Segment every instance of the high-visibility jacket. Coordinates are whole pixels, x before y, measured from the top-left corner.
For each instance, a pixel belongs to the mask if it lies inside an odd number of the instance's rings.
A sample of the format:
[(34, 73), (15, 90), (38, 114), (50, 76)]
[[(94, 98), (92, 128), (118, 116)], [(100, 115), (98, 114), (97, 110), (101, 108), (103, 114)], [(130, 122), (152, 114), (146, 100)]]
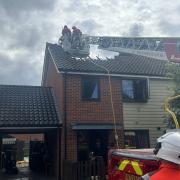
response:
[(147, 174), (140, 179), (149, 180), (171, 180), (169, 179), (174, 180), (180, 180), (180, 166), (176, 165), (177, 164), (167, 163), (163, 162), (160, 166), (158, 170), (154, 172)]
[(170, 163), (165, 163), (164, 161), (160, 166), (159, 170), (154, 174), (151, 176), (150, 180), (171, 180), (169, 179), (174, 180), (180, 180), (180, 167), (178, 165)]
[(71, 36), (71, 32), (69, 28), (64, 28), (62, 31), (62, 35), (64, 36), (65, 35)]

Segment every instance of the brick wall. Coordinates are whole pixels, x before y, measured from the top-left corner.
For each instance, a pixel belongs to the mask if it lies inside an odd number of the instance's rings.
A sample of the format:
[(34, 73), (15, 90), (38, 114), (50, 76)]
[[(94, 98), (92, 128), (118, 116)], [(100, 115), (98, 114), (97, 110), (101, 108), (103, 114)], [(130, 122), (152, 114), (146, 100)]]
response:
[[(43, 76), (44, 76), (42, 84), (44, 86), (53, 87), (53, 92), (55, 96), (58, 107), (60, 110), (60, 115), (63, 121), (64, 117), (64, 98), (63, 93), (64, 95), (63, 80), (63, 74), (58, 73), (50, 56), (47, 54), (45, 58), (44, 69)], [(64, 131), (62, 128), (59, 133), (59, 136), (57, 136), (59, 140), (59, 144), (58, 146), (60, 153), (59, 151), (59, 156), (58, 155), (56, 159), (58, 163), (61, 158), (60, 168), (59, 171), (62, 172), (63, 163), (64, 157)], [(58, 157), (60, 156), (60, 158)]]
[[(73, 122), (86, 123), (113, 123), (113, 118), (110, 98), (109, 91), (108, 77), (101, 76), (100, 79), (100, 101), (96, 102), (88, 101), (82, 101), (81, 98), (81, 93), (82, 95), (81, 88), (81, 75), (68, 75), (67, 78), (67, 84), (66, 91), (67, 95), (66, 99), (67, 107), (67, 114), (68, 134), (67, 143), (69, 146), (67, 149), (67, 153), (68, 159), (76, 159), (77, 157), (77, 149), (76, 147), (77, 143), (76, 134), (71, 128), (71, 123)], [(112, 90), (114, 105), (115, 114), (116, 118), (116, 122), (123, 125), (122, 107), (121, 92), (121, 80), (117, 78), (112, 78)], [(119, 143), (122, 148), (123, 146), (124, 136), (123, 131), (118, 130), (119, 138)], [(114, 144), (114, 131), (109, 131), (109, 145)]]
[(44, 77), (45, 77), (42, 83), (43, 86), (53, 87), (53, 90), (56, 97), (56, 100), (60, 109), (62, 119), (64, 114), (61, 112), (64, 112), (64, 94), (63, 81), (63, 77), (64, 75), (57, 72), (57, 69), (55, 67), (53, 62), (51, 58), (50, 57), (45, 59), (45, 68)]
[[(100, 101), (98, 102), (82, 101), (81, 98), (81, 76), (79, 75), (68, 75), (67, 80), (67, 101), (66, 99), (67, 105), (67, 118), (68, 122), (76, 122), (78, 121), (82, 123), (83, 122), (106, 123), (111, 123), (113, 122), (113, 118), (110, 100), (109, 91), (108, 78), (106, 77), (101, 76), (100, 79)], [(118, 123), (122, 123), (122, 114), (121, 93), (121, 82), (119, 79), (113, 78), (112, 81), (112, 89), (114, 105), (115, 113), (117, 120)]]

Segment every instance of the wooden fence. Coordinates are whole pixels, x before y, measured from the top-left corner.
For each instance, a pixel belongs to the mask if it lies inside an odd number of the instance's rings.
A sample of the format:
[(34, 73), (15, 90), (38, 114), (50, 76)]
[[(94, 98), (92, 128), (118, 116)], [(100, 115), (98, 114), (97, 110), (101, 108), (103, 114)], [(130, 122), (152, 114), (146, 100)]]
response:
[(80, 162), (70, 161), (68, 160), (64, 161), (63, 168), (63, 180), (106, 180), (106, 173), (104, 161), (102, 157), (97, 157), (92, 160), (91, 160), (84, 162)]

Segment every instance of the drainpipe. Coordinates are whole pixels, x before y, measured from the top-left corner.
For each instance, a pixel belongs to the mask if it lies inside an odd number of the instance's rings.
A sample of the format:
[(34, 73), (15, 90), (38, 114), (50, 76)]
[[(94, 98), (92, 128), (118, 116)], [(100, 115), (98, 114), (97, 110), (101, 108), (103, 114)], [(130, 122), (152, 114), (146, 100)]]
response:
[(64, 75), (64, 156), (65, 154), (64, 158), (66, 161), (67, 157), (67, 114), (66, 109), (67, 111), (67, 107), (66, 103), (67, 105), (66, 100), (66, 88), (67, 84), (66, 79), (67, 72), (65, 72)]

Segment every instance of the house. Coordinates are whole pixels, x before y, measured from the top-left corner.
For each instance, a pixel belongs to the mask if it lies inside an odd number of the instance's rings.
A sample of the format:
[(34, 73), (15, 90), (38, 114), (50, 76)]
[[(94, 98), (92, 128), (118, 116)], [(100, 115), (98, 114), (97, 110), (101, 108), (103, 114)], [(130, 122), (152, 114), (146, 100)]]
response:
[(166, 61), (136, 55), (126, 54), (122, 54), (112, 59), (103, 60), (98, 58), (93, 60), (89, 57), (85, 58), (80, 58), (72, 57), (64, 51), (59, 45), (47, 43), (46, 45), (42, 81), (42, 86), (48, 86), (53, 87), (55, 96), (62, 116), (63, 126), (61, 137), (61, 158), (72, 160), (87, 160), (91, 151), (98, 155), (100, 154), (107, 158), (107, 149), (115, 145), (114, 130), (114, 122), (111, 104), (107, 69), (111, 77), (112, 95), (114, 106), (115, 119), (119, 140), (119, 147), (135, 147), (139, 148), (152, 147), (156, 138), (162, 134), (165, 127), (163, 112), (163, 101), (165, 97), (169, 96), (168, 84), (171, 85), (169, 79), (165, 77), (165, 67)]
[[(63, 127), (61, 137), (62, 146), (61, 153), (62, 159), (77, 160), (88, 160), (90, 152), (95, 152), (95, 155), (103, 155), (106, 160), (107, 156), (108, 147), (115, 145), (114, 138), (114, 128), (113, 117), (109, 95), (108, 77), (104, 70), (95, 66), (90, 60), (73, 58), (65, 53), (60, 46), (51, 44), (48, 43), (46, 47), (42, 81), (42, 86), (48, 86), (53, 87), (57, 102), (59, 106), (63, 121)], [(120, 147), (124, 147), (123, 119), (121, 94), (121, 80), (115, 78), (112, 79), (113, 91), (114, 109), (116, 117), (116, 126), (118, 130)]]

